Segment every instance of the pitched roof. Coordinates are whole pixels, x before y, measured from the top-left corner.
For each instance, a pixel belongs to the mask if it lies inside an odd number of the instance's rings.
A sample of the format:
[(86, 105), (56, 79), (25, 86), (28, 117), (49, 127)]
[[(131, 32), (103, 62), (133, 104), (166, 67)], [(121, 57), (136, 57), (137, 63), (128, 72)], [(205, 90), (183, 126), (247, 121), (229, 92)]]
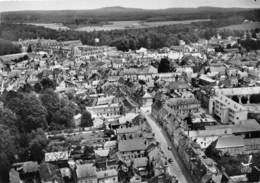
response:
[(111, 170), (106, 170), (97, 172), (97, 175), (98, 179), (104, 179), (110, 177), (117, 177), (118, 173), (118, 171), (114, 169), (109, 169)]
[(243, 147), (245, 145), (244, 140), (242, 136), (224, 136), (226, 137), (222, 137), (218, 138), (217, 144), (216, 145), (216, 149), (230, 148), (237, 147)]
[(59, 182), (58, 183), (62, 182), (61, 174), (59, 170), (55, 165), (48, 163), (45, 163), (41, 164), (39, 169), (41, 180), (44, 181), (48, 182), (49, 181), (53, 181), (54, 178), (55, 180)]
[(113, 147), (117, 145), (117, 141), (115, 140), (111, 141), (107, 141), (104, 143), (104, 147), (105, 149), (108, 148)]
[(126, 123), (128, 120), (130, 122), (131, 121), (139, 115), (136, 113), (126, 113), (125, 115), (120, 117), (119, 119), (119, 123), (122, 124)]
[(193, 98), (172, 98), (168, 100), (167, 103), (171, 106), (179, 105), (194, 104), (199, 104), (199, 101), (197, 99)]
[(187, 82), (183, 81), (173, 81), (175, 82), (170, 82), (168, 85), (168, 89), (172, 90), (179, 89), (185, 89), (189, 88), (189, 86)]
[(97, 105), (100, 105), (111, 104), (113, 100), (115, 97), (116, 96), (108, 96), (106, 97), (102, 97), (98, 98)]
[(134, 126), (132, 127), (127, 127), (129, 128), (126, 127), (122, 128), (118, 128), (117, 130), (117, 134), (121, 134), (132, 133), (139, 131), (140, 127), (138, 126)]
[(82, 165), (77, 165), (76, 171), (77, 177), (78, 178), (87, 178), (96, 177), (97, 175), (96, 168), (97, 167), (93, 166), (93, 164), (80, 164)]
[(145, 140), (143, 139), (131, 139), (129, 140), (120, 140), (119, 143), (118, 147), (119, 151), (124, 152), (133, 151), (144, 150), (146, 149)]
[(101, 150), (96, 150), (94, 151), (96, 155), (100, 156), (101, 157), (107, 157), (109, 154), (109, 150), (107, 149), (99, 149)]
[(19, 174), (16, 170), (12, 168), (9, 172), (9, 182), (12, 183), (20, 183), (21, 181)]
[(147, 157), (142, 157), (140, 158), (135, 158), (134, 161), (134, 167), (136, 168), (143, 167), (147, 166), (148, 161)]
[(39, 166), (37, 162), (29, 161), (27, 163), (26, 161), (23, 165), (23, 171), (26, 173), (36, 172), (39, 171)]
[(60, 151), (58, 152), (53, 152), (45, 153), (45, 160), (46, 162), (50, 162), (62, 160), (68, 160), (69, 156), (69, 155), (68, 151)]
[(238, 125), (234, 125), (232, 129), (233, 132), (236, 133), (251, 132), (253, 132), (260, 131), (260, 126), (258, 122), (254, 119), (250, 119), (241, 121), (240, 122)]
[(147, 91), (144, 96), (141, 98), (152, 98), (152, 97)]

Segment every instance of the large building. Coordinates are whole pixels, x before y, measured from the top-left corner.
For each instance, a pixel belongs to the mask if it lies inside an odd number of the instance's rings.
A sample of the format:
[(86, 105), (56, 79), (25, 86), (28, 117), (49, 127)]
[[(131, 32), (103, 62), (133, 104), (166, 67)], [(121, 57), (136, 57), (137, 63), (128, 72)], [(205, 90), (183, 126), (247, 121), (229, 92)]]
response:
[(90, 112), (94, 118), (97, 117), (101, 117), (108, 118), (114, 116), (118, 116), (120, 112), (120, 105), (117, 103), (113, 103), (115, 104), (103, 105), (96, 106), (90, 107), (86, 107), (86, 110)]
[(200, 107), (200, 103), (197, 99), (193, 98), (171, 98), (166, 102), (168, 107), (170, 107), (177, 115), (184, 116), (190, 114), (188, 113), (198, 112), (198, 111)]
[(233, 124), (237, 124), (242, 120), (247, 120), (248, 116), (248, 112), (247, 108), (227, 97), (223, 95), (218, 95), (211, 97), (209, 103), (209, 113), (214, 115), (219, 118), (221, 123), (226, 124), (230, 123)]

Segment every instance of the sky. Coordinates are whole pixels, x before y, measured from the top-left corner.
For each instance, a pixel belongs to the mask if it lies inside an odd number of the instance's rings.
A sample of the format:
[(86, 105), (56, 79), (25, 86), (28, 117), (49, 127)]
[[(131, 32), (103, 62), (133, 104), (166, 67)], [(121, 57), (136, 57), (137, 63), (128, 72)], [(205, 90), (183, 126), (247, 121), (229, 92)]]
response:
[(195, 7), (204, 6), (225, 7), (229, 7), (252, 8), (260, 8), (260, 0), (0, 0), (0, 11), (5, 11), (28, 10), (51, 10), (74, 9), (93, 9), (105, 7), (117, 6), (137, 8), (148, 9), (159, 9), (179, 7)]

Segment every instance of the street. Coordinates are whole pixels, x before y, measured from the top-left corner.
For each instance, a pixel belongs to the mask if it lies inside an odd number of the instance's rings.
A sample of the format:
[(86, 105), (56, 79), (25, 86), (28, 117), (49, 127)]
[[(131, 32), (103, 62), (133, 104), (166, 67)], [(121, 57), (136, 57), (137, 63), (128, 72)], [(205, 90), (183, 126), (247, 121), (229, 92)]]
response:
[[(176, 176), (179, 182), (182, 183), (194, 183), (193, 179), (191, 177), (184, 166), (180, 159), (178, 158), (177, 153), (173, 146), (171, 144), (170, 140), (167, 136), (167, 135), (156, 122), (151, 116), (151, 114), (147, 112), (143, 111), (142, 112), (142, 113), (146, 118), (154, 133), (156, 139), (161, 145), (162, 150), (167, 158), (167, 159), (171, 158), (173, 161), (173, 163), (168, 164), (170, 165), (168, 169), (170, 175), (172, 175)], [(170, 151), (168, 148), (169, 146), (172, 147)]]

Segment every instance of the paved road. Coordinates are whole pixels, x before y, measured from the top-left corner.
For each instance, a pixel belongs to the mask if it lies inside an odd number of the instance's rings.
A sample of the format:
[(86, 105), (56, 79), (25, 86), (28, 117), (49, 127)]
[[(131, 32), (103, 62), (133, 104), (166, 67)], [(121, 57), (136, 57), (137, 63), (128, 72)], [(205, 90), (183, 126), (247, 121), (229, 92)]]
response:
[[(170, 174), (171, 175), (175, 175), (180, 183), (194, 183), (193, 179), (190, 176), (183, 164), (178, 157), (177, 154), (176, 150), (172, 147), (171, 142), (167, 136), (166, 134), (154, 120), (151, 116), (150, 113), (142, 111), (142, 112), (146, 118), (152, 129), (155, 134), (155, 137), (158, 142), (160, 142), (161, 146), (162, 149), (167, 158), (171, 158), (173, 161), (173, 163), (169, 166), (168, 170)], [(172, 148), (172, 151), (168, 150), (168, 147), (171, 146)]]

